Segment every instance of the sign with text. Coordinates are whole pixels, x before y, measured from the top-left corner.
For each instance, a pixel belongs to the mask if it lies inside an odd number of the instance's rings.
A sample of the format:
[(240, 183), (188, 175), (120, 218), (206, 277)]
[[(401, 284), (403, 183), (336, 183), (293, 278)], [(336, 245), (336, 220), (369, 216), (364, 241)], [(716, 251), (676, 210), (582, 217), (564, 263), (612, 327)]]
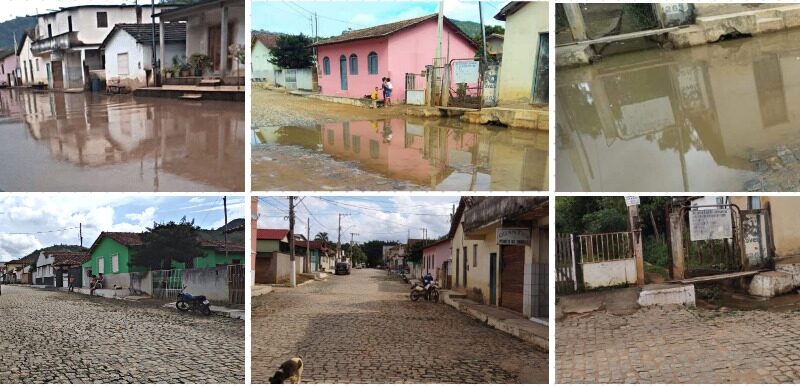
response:
[(693, 211), (689, 211), (690, 237), (691, 241), (709, 240), (729, 238), (732, 238), (732, 227), (731, 210), (727, 208), (723, 209), (706, 209)]
[(530, 229), (526, 228), (499, 228), (496, 233), (497, 245), (529, 245), (531, 237)]
[(477, 83), (479, 78), (479, 61), (453, 61), (453, 75), (454, 83)]
[(640, 205), (640, 200), (639, 196), (626, 196), (624, 197), (625, 199), (626, 205), (629, 206)]

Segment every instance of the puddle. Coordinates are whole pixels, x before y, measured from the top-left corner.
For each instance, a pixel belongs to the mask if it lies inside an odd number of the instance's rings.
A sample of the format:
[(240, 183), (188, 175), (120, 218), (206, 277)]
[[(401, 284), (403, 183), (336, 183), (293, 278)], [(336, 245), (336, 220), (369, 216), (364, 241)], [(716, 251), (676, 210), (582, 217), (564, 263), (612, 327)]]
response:
[(192, 102), (158, 98), (135, 98), (130, 95), (107, 95), (95, 93), (73, 93), (0, 90), (0, 130), (3, 140), (0, 144), (0, 191), (244, 191), (244, 155), (245, 137), (243, 104), (213, 101)]
[[(303, 188), (309, 190), (325, 189), (320, 182), (329, 176), (330, 171), (317, 171), (312, 166), (316, 159), (329, 157), (341, 164), (340, 169), (371, 173), (390, 180), (382, 184), (394, 184), (384, 189), (375, 184), (359, 185), (356, 189), (370, 190), (397, 189), (413, 189), (416, 185), (430, 190), (481, 191), (534, 191), (547, 190), (548, 133), (469, 125), (457, 120), (411, 121), (395, 119), (325, 123), (312, 127), (266, 127), (253, 130), (252, 134), (254, 174), (269, 173), (267, 165), (278, 153), (278, 148), (299, 147), (313, 156), (305, 169), (303, 157), (280, 160), (269, 168), (295, 168), (291, 164), (298, 164), (297, 169), (305, 171), (308, 182)], [(267, 190), (288, 186), (279, 176), (264, 182), (265, 187), (256, 187), (257, 176), (253, 178), (254, 190)], [(345, 170), (342, 179), (349, 179)], [(405, 188), (397, 184), (409, 184)]]
[(596, 65), (557, 70), (556, 85), (557, 92), (556, 179), (558, 191), (656, 191), (660, 192), (697, 191), (800, 191), (800, 36), (800, 29), (681, 50), (651, 50), (606, 57)]

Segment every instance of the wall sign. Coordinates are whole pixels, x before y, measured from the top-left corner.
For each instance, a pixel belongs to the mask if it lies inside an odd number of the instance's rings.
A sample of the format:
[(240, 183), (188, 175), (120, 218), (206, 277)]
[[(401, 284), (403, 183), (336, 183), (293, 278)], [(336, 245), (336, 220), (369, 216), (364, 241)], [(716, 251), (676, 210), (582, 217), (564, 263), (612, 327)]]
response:
[(691, 241), (708, 240), (732, 238), (732, 227), (731, 210), (727, 208), (723, 209), (706, 209), (693, 211), (689, 211), (689, 217), (690, 235)]
[(477, 83), (479, 78), (479, 61), (453, 61), (453, 75), (454, 83)]
[(526, 228), (498, 228), (496, 233), (497, 245), (530, 245), (531, 235), (530, 229)]

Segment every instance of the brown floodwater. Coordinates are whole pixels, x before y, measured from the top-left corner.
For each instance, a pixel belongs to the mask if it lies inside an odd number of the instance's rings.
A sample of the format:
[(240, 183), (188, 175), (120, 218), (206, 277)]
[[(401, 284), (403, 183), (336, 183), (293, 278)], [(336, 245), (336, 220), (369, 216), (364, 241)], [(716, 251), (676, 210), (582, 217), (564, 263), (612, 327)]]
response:
[[(253, 190), (274, 190), (293, 185), (289, 182), (277, 180), (300, 178), (276, 174), (270, 179), (260, 179), (256, 174), (267, 173), (269, 168), (284, 168), (304, 170), (307, 183), (302, 188), (310, 190), (324, 190), (336, 183), (327, 183), (330, 173), (342, 174), (341, 179), (348, 179), (345, 172), (321, 170), (315, 167), (316, 160), (301, 155), (276, 162), (271, 159), (271, 154), (285, 154), (275, 147), (291, 147), (302, 150), (304, 155), (310, 153), (318, 158), (331, 158), (334, 162), (353, 169), (353, 176), (362, 171), (392, 180), (384, 189), (412, 190), (416, 189), (472, 191), (533, 191), (548, 190), (548, 136), (546, 132), (517, 130), (506, 128), (465, 124), (458, 120), (450, 119), (413, 121), (400, 118), (373, 120), (323, 123), (313, 127), (266, 127), (253, 130)], [(380, 190), (367, 183), (349, 189)]]
[(6, 89), (0, 91), (0, 153), (0, 190), (7, 191), (240, 191), (244, 190), (245, 144), (244, 105), (240, 103), (212, 101), (185, 101), (162, 98), (140, 98), (129, 95), (108, 95), (97, 93), (36, 92)]
[(690, 191), (795, 191), (800, 189), (800, 30), (796, 30), (728, 41), (682, 50), (650, 50), (605, 57), (597, 64), (569, 69), (558, 69), (556, 74), (556, 183), (558, 191), (648, 191), (667, 192)]

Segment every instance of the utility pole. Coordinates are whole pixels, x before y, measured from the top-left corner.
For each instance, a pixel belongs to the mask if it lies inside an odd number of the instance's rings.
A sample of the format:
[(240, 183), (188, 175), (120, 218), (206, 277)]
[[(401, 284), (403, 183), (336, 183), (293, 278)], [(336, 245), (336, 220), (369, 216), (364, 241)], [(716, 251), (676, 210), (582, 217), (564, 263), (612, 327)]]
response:
[(228, 222), (227, 205), (227, 201), (226, 196), (223, 196), (224, 214), (224, 230), (223, 228), (224, 241), (225, 257), (226, 263), (229, 262), (227, 241), (228, 235)]
[(485, 25), (484, 24), (482, 10), (482, 6), (481, 1), (478, 1), (479, 11), (479, 15), (481, 28), (482, 38), (482, 47), (483, 51), (482, 58), (484, 64), (488, 62), (487, 58), (486, 37)]
[(152, 63), (151, 70), (153, 75), (153, 79), (155, 86), (160, 86), (160, 78), (159, 80), (160, 71), (158, 71), (159, 66), (158, 64), (156, 52), (156, 38), (155, 15), (155, 0), (151, 0), (151, 27), (152, 37), (151, 41)]
[(82, 227), (82, 223), (79, 223), (79, 232), (80, 246), (83, 247)]
[(434, 74), (432, 78), (433, 90), (432, 100), (435, 101), (434, 106), (436, 106), (441, 103), (442, 96), (444, 92), (441, 78), (445, 72), (444, 65), (442, 62), (442, 46), (443, 24), (443, 17), (444, 1), (441, 0), (439, 5), (437, 27), (437, 42), (434, 61)]
[(354, 236), (357, 236), (361, 234), (351, 232), (351, 240), (349, 248), (349, 254), (351, 258), (351, 264), (354, 263), (353, 256), (353, 250)]
[(310, 271), (310, 243), (311, 239), (310, 232), (310, 219), (311, 218), (307, 217), (307, 228), (306, 249), (306, 258), (304, 262), (304, 272), (309, 273)]
[[(342, 216), (348, 216), (351, 214), (345, 214), (339, 213), (338, 228), (337, 248), (336, 253), (336, 259), (339, 259), (340, 255), (341, 247), (341, 220)], [(339, 261), (334, 261), (337, 262)]]
[(290, 228), (289, 232), (290, 254), (290, 277), (291, 287), (297, 287), (296, 275), (297, 277), (295, 258), (295, 248), (294, 225), (295, 222), (294, 217), (294, 197), (290, 195), (289, 200), (289, 218)]

